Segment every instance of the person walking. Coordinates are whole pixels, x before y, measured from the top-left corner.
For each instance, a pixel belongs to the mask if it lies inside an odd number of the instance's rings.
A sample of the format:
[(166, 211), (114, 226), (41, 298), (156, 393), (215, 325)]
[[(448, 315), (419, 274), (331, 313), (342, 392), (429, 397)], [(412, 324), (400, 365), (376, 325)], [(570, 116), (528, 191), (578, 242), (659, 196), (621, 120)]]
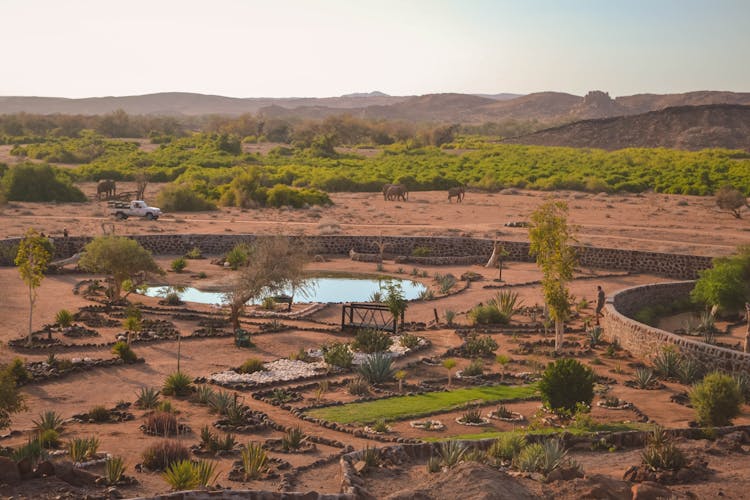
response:
[(605, 293), (601, 286), (597, 286), (597, 300), (595, 313), (596, 315), (596, 325), (599, 325), (599, 319), (602, 315), (602, 311), (605, 303), (606, 297)]

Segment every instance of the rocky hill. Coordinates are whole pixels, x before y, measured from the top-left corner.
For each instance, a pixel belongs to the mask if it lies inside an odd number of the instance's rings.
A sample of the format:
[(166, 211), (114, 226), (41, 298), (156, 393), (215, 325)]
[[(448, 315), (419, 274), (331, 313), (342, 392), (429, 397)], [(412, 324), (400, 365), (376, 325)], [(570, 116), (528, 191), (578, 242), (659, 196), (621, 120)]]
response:
[(534, 145), (597, 148), (612, 150), (630, 147), (660, 147), (691, 150), (720, 147), (722, 148), (750, 150), (750, 106), (725, 104), (710, 104), (712, 105), (672, 107), (636, 115), (578, 121), (574, 123), (544, 130), (528, 135), (506, 140), (505, 142)]

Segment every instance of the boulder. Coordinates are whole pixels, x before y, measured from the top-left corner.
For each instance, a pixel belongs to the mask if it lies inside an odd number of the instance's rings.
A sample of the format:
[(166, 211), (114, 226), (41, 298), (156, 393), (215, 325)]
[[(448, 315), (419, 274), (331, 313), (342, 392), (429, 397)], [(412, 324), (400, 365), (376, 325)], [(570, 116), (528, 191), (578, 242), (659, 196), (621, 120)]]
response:
[(49, 461), (45, 460), (40, 462), (37, 466), (34, 474), (38, 477), (46, 477), (55, 475), (55, 468), (53, 464)]
[(667, 500), (673, 497), (670, 489), (657, 483), (649, 481), (638, 484), (632, 486), (632, 500), (660, 500), (664, 499)]
[(631, 500), (632, 496), (630, 486), (627, 482), (618, 480), (599, 474), (595, 474), (590, 476), (586, 476), (584, 480), (589, 487), (583, 490), (579, 498), (584, 499), (609, 500)]
[(577, 478), (582, 478), (584, 475), (579, 467), (570, 466), (568, 467), (560, 467), (552, 471), (546, 478), (546, 482), (563, 481), (568, 481)]
[(4, 483), (10, 485), (15, 485), (21, 482), (21, 476), (16, 462), (9, 458), (0, 456), (0, 483)]

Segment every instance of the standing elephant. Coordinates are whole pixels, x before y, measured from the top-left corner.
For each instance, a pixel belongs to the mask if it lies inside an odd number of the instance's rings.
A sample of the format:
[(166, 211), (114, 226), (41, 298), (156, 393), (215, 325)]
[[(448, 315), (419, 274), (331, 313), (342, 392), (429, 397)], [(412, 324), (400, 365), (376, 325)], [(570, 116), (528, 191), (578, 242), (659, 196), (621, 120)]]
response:
[(116, 195), (116, 184), (114, 180), (101, 180), (97, 185), (97, 199), (100, 200), (103, 192), (105, 195), (105, 199), (108, 199)]
[(461, 203), (465, 195), (465, 188), (462, 186), (457, 187), (449, 188), (448, 193), (448, 197), (449, 203), (452, 202), (452, 198), (454, 197), (457, 199), (457, 203)]
[(386, 199), (390, 201), (399, 201), (397, 200), (407, 201), (408, 197), (408, 191), (405, 185), (401, 184), (394, 184), (389, 186), (386, 192)]

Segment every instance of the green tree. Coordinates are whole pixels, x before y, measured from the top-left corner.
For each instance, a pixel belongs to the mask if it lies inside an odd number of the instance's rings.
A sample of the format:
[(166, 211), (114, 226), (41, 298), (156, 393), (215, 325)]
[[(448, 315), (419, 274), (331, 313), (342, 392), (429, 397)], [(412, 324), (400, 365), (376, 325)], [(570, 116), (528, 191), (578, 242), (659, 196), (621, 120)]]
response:
[(84, 247), (84, 252), (79, 262), (79, 266), (86, 271), (97, 273), (105, 273), (111, 275), (113, 280), (112, 291), (112, 300), (119, 300), (123, 282), (128, 279), (134, 282), (139, 273), (163, 273), (154, 260), (150, 252), (142, 247), (136, 240), (127, 237), (107, 236), (102, 236), (94, 239)]
[(594, 393), (595, 375), (591, 369), (572, 358), (563, 358), (549, 364), (545, 370), (539, 383), (539, 389), (541, 393), (543, 402), (551, 409), (556, 411), (562, 409), (573, 412), (579, 402), (590, 406)]
[(567, 223), (568, 206), (565, 202), (557, 201), (549, 201), (542, 204), (531, 216), (531, 225), (529, 230), (530, 246), (530, 254), (536, 258), (536, 262), (543, 274), (542, 281), (543, 293), (550, 312), (550, 316), (555, 322), (555, 352), (562, 347), (564, 327), (564, 322), (568, 319), (570, 312), (570, 295), (566, 284), (572, 279), (576, 258), (575, 251), (571, 244), (575, 241), (572, 228)]
[(37, 296), (37, 290), (45, 276), (44, 274), (52, 257), (54, 250), (50, 241), (46, 238), (41, 236), (33, 229), (28, 229), (22, 241), (20, 242), (15, 262), (18, 267), (21, 278), (27, 284), (29, 295), (29, 312), (28, 335), (28, 344), (31, 345), (32, 339), (32, 323), (33, 311)]
[(750, 302), (750, 246), (742, 246), (734, 256), (714, 259), (712, 268), (702, 270), (694, 288), (691, 293), (692, 300), (710, 307), (714, 306), (722, 310), (729, 312), (740, 310), (746, 302)]
[(731, 425), (731, 421), (740, 414), (741, 407), (743, 400), (742, 394), (737, 383), (733, 377), (719, 372), (712, 372), (704, 377), (702, 381), (694, 386), (690, 393), (690, 402), (695, 409), (698, 420), (701, 425), (712, 426), (720, 426)]
[(11, 421), (10, 419), (11, 415), (25, 409), (23, 397), (18, 388), (17, 381), (9, 364), (0, 369), (0, 429), (4, 429), (10, 426)]
[(401, 320), (404, 313), (408, 306), (408, 302), (405, 298), (403, 290), (400, 284), (396, 282), (388, 282), (386, 285), (386, 289), (387, 293), (385, 299), (385, 303), (393, 317), (394, 325), (394, 332), (397, 332), (400, 320)]
[(56, 171), (51, 166), (42, 164), (21, 164), (10, 168), (8, 172), (3, 176), (2, 183), (9, 201), (21, 201), (38, 202), (47, 201), (70, 202), (82, 202), (86, 201), (85, 195), (68, 181), (57, 175)]

